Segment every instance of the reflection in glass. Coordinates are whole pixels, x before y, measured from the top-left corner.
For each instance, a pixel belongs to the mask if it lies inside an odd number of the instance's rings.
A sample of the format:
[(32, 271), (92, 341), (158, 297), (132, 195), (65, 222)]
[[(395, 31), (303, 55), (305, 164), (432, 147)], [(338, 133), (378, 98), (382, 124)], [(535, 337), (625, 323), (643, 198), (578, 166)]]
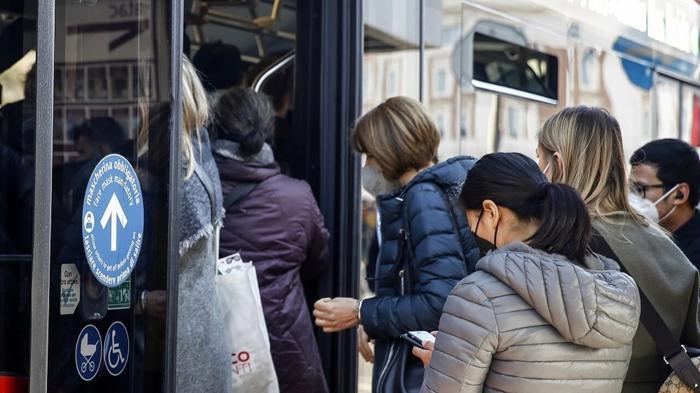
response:
[(88, 69), (88, 83), (89, 99), (104, 99), (108, 97), (106, 67), (92, 67)]
[[(528, 93), (552, 100), (554, 104), (558, 98), (557, 87), (558, 60), (555, 56), (540, 52), (512, 43), (476, 32), (474, 36), (473, 75), (473, 82), (475, 86), (487, 89), (502, 87), (514, 90), (511, 94), (518, 92)], [(508, 93), (507, 91), (495, 90), (502, 93)]]
[[(54, 140), (51, 263), (48, 369), (48, 384), (51, 392), (163, 392), (165, 353), (165, 311), (153, 300), (166, 294), (168, 221), (169, 125), (170, 96), (160, 97), (154, 92), (170, 90), (168, 50), (156, 52), (156, 45), (169, 47), (168, 40), (155, 41), (155, 37), (168, 37), (169, 21), (160, 16), (170, 14), (168, 2), (142, 1), (125, 2), (125, 13), (119, 2), (56, 0), (55, 70), (64, 70), (62, 94), (56, 93), (54, 104), (61, 133)], [(82, 238), (83, 225), (101, 226), (101, 217), (83, 220), (84, 197), (94, 169), (101, 160), (110, 154), (120, 154), (134, 167), (142, 192), (144, 211), (143, 239), (138, 260), (128, 279), (116, 288), (108, 288), (97, 281), (87, 261)], [(91, 324), (105, 340), (110, 325), (121, 322), (127, 329), (129, 354), (124, 371), (112, 376), (104, 359), (93, 359), (97, 370), (92, 380), (76, 368), (77, 355), (88, 356), (93, 351), (75, 352), (91, 348), (92, 342), (78, 342), (81, 330)], [(158, 80), (152, 76), (157, 63)], [(156, 82), (164, 84), (158, 91)], [(100, 250), (108, 256), (111, 250)]]
[(30, 308), (32, 252), (33, 187), (34, 143), (36, 104), (36, 33), (37, 1), (22, 1), (4, 2), (0, 8), (0, 114), (0, 378), (25, 390), (28, 384), (30, 341), (29, 333), (31, 312)]
[(112, 93), (111, 98), (115, 100), (121, 99), (125, 99), (129, 98), (129, 68), (126, 66), (111, 66), (110, 69), (111, 91)]

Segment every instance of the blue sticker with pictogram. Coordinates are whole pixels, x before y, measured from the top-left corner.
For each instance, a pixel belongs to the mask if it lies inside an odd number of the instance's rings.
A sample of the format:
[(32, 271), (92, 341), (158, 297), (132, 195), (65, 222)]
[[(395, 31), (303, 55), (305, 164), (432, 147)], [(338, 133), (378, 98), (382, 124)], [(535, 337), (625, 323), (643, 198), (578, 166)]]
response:
[(83, 223), (82, 227), (83, 245), (89, 267), (98, 281), (108, 287), (116, 287), (128, 279), (137, 261), (142, 247), (144, 219), (143, 198), (137, 174), (127, 159), (117, 154), (110, 154), (102, 159), (93, 170), (85, 193), (83, 208)]
[(97, 328), (93, 325), (86, 325), (81, 331), (76, 342), (75, 351), (75, 364), (79, 377), (85, 381), (90, 381), (95, 378), (101, 366), (102, 354), (102, 342), (100, 334)]
[(116, 321), (109, 328), (105, 336), (104, 345), (104, 358), (105, 366), (110, 375), (117, 376), (121, 374), (124, 370), (128, 361), (129, 355), (129, 336), (126, 328), (123, 323)]

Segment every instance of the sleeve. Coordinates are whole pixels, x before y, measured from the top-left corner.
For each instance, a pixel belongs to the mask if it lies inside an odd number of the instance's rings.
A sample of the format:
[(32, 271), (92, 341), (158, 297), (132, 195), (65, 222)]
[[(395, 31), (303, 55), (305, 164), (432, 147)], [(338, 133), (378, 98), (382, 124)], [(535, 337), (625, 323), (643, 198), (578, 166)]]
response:
[(361, 312), (361, 322), (369, 336), (373, 338), (396, 338), (407, 331), (414, 330), (432, 331), (437, 329), (444, 302), (450, 292), (459, 281), (466, 276), (466, 267), (462, 257), (460, 237), (453, 222), (450, 208), (440, 190), (432, 183), (422, 183), (411, 188), (404, 199), (407, 223), (405, 227), (409, 228), (409, 245), (412, 249), (414, 258), (412, 265), (413, 283), (413, 294), (404, 296), (386, 296), (370, 298), (363, 301)]
[(421, 392), (458, 393), (473, 393), (482, 392), (493, 356), (498, 347), (498, 327), (493, 307), (490, 300), (476, 284), (464, 283), (459, 285), (446, 301), (430, 364), (426, 371)]
[(700, 310), (698, 305), (700, 294), (700, 274), (697, 270), (693, 269), (694, 278), (692, 290), (690, 296), (689, 304), (682, 333), (681, 340), (683, 344), (695, 347), (700, 347)]
[(309, 188), (307, 198), (308, 202), (309, 218), (309, 225), (307, 231), (307, 236), (306, 259), (302, 265), (300, 272), (302, 280), (306, 281), (315, 279), (320, 273), (328, 267), (328, 248), (329, 234), (325, 226), (323, 217), (315, 200)]

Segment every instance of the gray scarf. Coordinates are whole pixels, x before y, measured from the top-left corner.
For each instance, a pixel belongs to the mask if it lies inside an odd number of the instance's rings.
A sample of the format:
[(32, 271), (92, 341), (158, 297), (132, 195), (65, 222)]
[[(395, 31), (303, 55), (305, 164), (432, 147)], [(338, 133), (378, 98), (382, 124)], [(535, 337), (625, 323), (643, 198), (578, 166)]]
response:
[(206, 129), (200, 131), (200, 141), (195, 136), (192, 141), (194, 148), (195, 158), (198, 164), (202, 166), (214, 187), (215, 193), (216, 215), (212, 218), (211, 199), (203, 183), (195, 173), (182, 181), (182, 197), (180, 223), (181, 232), (179, 246), (179, 252), (182, 257), (197, 241), (204, 237), (213, 236), (215, 232), (221, 225), (224, 212), (222, 205), (222, 193), (218, 170), (211, 153), (211, 147)]

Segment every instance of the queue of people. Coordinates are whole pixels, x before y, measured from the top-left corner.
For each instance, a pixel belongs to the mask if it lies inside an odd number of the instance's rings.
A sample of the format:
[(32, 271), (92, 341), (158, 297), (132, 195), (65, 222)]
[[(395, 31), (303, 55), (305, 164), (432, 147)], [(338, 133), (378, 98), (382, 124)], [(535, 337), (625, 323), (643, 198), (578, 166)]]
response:
[[(400, 310), (397, 305), (411, 302), (427, 285), (404, 274), (402, 268), (419, 272), (449, 260), (450, 256), (438, 253), (427, 262), (411, 254), (411, 235), (406, 246), (390, 242), (391, 237), (426, 232), (399, 224), (392, 227), (392, 215), (417, 215), (405, 198), (405, 184), (378, 192), (380, 247), (377, 272), (376, 297), (357, 301), (355, 324), (360, 324), (359, 349), (364, 359), (373, 358), (363, 333), (375, 342), (375, 351), (382, 351), (386, 340), (400, 341), (401, 334), (414, 330), (432, 330), (437, 335), (434, 345), (429, 341), (423, 342), (426, 349), (412, 347), (412, 355), (422, 360), (426, 368), (419, 385), (408, 367), (413, 361), (409, 352), (398, 350), (399, 361), (375, 355), (373, 392), (516, 392), (520, 391), (557, 392), (567, 390), (579, 392), (657, 392), (671, 370), (663, 362), (687, 359), (683, 354), (663, 352), (657, 327), (645, 325), (654, 309), (674, 340), (691, 347), (700, 345), (698, 313), (698, 271), (688, 259), (698, 236), (693, 236), (698, 154), (682, 141), (659, 141), (650, 143), (632, 156), (633, 174), (627, 178), (620, 126), (606, 110), (581, 106), (563, 109), (545, 121), (538, 135), (537, 163), (517, 153), (498, 153), (484, 156), (466, 171), (459, 199), (462, 217), (466, 216), (481, 258), (442, 300), (441, 319), (423, 323), (419, 307)], [(321, 299), (315, 305), (316, 324), (329, 332), (346, 328), (347, 312), (338, 306), (345, 298)], [(376, 180), (376, 155), (387, 154), (355, 142), (356, 150), (367, 155), (365, 168), (368, 192), (378, 183), (391, 184), (397, 177), (383, 167)], [(387, 139), (397, 147), (405, 133), (390, 121), (382, 119), (384, 136), (375, 132), (371, 140)], [(657, 211), (658, 219), (647, 218), (632, 207), (630, 189)], [(415, 126), (425, 114), (424, 109), (412, 107), (392, 116)], [(358, 121), (352, 136), (361, 135), (368, 121), (397, 98), (390, 99)], [(392, 304), (379, 318), (366, 311), (365, 304)], [(425, 237), (424, 249), (438, 250), (447, 243), (441, 239)], [(397, 310), (412, 324), (397, 325), (386, 317)], [(389, 281), (392, 288), (409, 288), (398, 294), (380, 291), (381, 280)], [(666, 157), (653, 149), (659, 143), (665, 144)], [(383, 200), (394, 200), (393, 212), (383, 207)], [(461, 235), (458, 225), (450, 232), (455, 239)], [(393, 267), (397, 271), (387, 277), (380, 275)], [(437, 219), (432, 217), (421, 220), (429, 226)], [(418, 178), (431, 169), (420, 168)], [(388, 262), (381, 262), (391, 252)]]
[[(355, 151), (366, 156), (362, 174), (363, 187), (376, 197), (378, 214), (377, 261), (369, 279), (376, 296), (360, 299), (341, 297), (316, 299), (313, 310), (314, 323), (327, 334), (356, 328), (360, 356), (374, 364), (372, 392), (656, 392), (671, 370), (664, 362), (683, 364), (686, 357), (665, 353), (656, 327), (645, 326), (654, 310), (676, 342), (700, 348), (699, 292), (700, 220), (696, 207), (700, 198), (700, 161), (695, 149), (678, 140), (658, 140), (645, 145), (631, 156), (632, 171), (628, 178), (619, 124), (606, 110), (581, 106), (563, 109), (545, 121), (539, 133), (536, 149), (538, 162), (518, 153), (493, 153), (480, 158), (456, 157), (438, 162), (439, 132), (423, 105), (407, 97), (392, 97), (358, 119), (350, 137)], [(183, 103), (183, 155), (185, 159), (178, 326), (179, 335), (177, 363), (178, 386), (189, 391), (231, 391), (230, 345), (210, 330), (220, 328), (213, 272), (217, 257), (238, 252), (255, 267), (274, 367), (281, 392), (328, 392), (309, 310), (302, 283), (315, 278), (326, 267), (329, 236), (308, 183), (282, 175), (269, 142), (275, 130), (275, 111), (267, 96), (242, 87), (227, 88), (208, 99), (189, 62), (184, 61), (185, 91)], [(406, 332), (431, 331), (436, 339), (412, 344), (405, 340)], [(649, 208), (644, 214), (632, 206), (630, 191)], [(201, 386), (200, 372), (219, 385)], [(189, 299), (214, 299), (205, 305)]]

